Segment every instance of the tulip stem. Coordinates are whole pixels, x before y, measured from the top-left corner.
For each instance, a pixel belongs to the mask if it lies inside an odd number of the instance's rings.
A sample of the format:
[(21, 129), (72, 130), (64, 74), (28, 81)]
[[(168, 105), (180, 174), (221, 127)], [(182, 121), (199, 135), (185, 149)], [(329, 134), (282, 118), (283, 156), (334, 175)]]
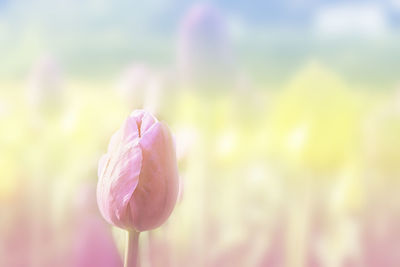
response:
[(124, 267), (139, 267), (140, 265), (138, 252), (139, 250), (139, 234), (141, 233), (134, 230), (128, 230), (127, 235), (125, 251)]

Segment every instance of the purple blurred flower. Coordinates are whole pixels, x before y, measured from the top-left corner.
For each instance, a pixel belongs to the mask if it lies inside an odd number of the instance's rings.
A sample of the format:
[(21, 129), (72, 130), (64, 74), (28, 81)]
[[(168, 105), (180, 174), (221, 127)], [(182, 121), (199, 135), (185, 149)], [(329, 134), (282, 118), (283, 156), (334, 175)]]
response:
[(206, 4), (197, 4), (192, 7), (185, 16), (180, 27), (178, 50), (178, 66), (180, 74), (185, 81), (199, 83), (209, 82), (213, 83), (230, 78), (229, 75), (233, 69), (233, 63), (230, 40), (228, 34), (227, 26), (223, 17), (217, 9), (210, 5)]
[(113, 239), (110, 227), (105, 223), (98, 211), (96, 200), (96, 185), (91, 183), (89, 184), (84, 184), (78, 197), (78, 201), (76, 207), (76, 215), (74, 219), (76, 220), (71, 242), (72, 248), (71, 266), (76, 267), (117, 267), (122, 266), (122, 259), (118, 252), (117, 248)]

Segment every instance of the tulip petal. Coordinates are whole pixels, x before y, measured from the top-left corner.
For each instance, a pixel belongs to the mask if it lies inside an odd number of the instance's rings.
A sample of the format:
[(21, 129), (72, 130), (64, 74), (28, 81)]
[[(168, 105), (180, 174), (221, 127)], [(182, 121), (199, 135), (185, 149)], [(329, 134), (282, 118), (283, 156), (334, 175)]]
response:
[(140, 135), (141, 135), (147, 131), (150, 127), (158, 121), (152, 114), (147, 112), (143, 110), (136, 110), (132, 112), (131, 117), (135, 118), (137, 123), (137, 126), (139, 130)]
[(120, 130), (117, 130), (112, 136), (109, 143), (107, 151), (109, 152), (107, 153), (111, 152), (116, 149), (119, 145), (121, 141), (121, 137)]
[(130, 219), (130, 214), (127, 208), (133, 192), (137, 186), (139, 178), (142, 160), (142, 153), (138, 144), (129, 147), (125, 146), (120, 146), (119, 153), (109, 157), (104, 173), (99, 177), (98, 192), (97, 194), (100, 211), (107, 221), (119, 227), (126, 228)]
[(103, 174), (104, 170), (105, 167), (109, 159), (109, 158), (108, 154), (104, 154), (100, 159), (99, 162), (98, 173), (98, 177), (99, 177)]
[(125, 145), (133, 144), (139, 136), (139, 129), (137, 125), (137, 121), (135, 117), (129, 116), (124, 122), (121, 128), (112, 135), (108, 148), (108, 153), (114, 152), (119, 153), (119, 148), (122, 143)]
[(179, 182), (177, 165), (174, 144), (172, 137), (168, 128), (165, 124), (158, 122), (150, 127), (142, 136), (139, 142), (142, 152), (142, 168), (140, 172), (139, 183), (134, 192), (130, 204), (131, 215), (135, 226), (138, 231), (150, 230), (159, 226), (169, 217), (176, 203), (179, 187)]

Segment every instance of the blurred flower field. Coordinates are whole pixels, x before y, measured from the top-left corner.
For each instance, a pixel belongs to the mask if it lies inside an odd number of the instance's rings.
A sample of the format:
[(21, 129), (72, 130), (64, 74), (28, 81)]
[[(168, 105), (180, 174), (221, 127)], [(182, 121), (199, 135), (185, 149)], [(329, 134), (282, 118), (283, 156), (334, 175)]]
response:
[[(179, 197), (174, 212), (161, 228), (141, 234), (140, 252), (141, 266), (347, 266), (400, 266), (400, 88), (396, 87), (397, 77), (390, 79), (380, 76), (373, 82), (374, 77), (361, 77), (340, 68), (335, 62), (322, 57), (307, 57), (299, 63), (295, 61), (283, 75), (282, 66), (276, 65), (276, 78), (268, 75), (268, 67), (258, 66), (251, 53), (267, 53), (271, 47), (248, 52), (242, 61), (234, 52), (234, 40), (230, 40), (224, 23), (223, 8), (219, 11), (212, 6), (200, 5), (191, 8), (183, 17), (177, 39), (177, 55), (172, 64), (152, 64), (151, 60), (131, 60), (112, 75), (72, 75), (56, 56), (42, 55), (31, 61), (27, 70), (19, 79), (0, 78), (0, 266), (122, 266), (125, 234), (122, 230), (109, 226), (100, 215), (96, 201), (97, 166), (100, 158), (106, 151), (109, 138), (133, 109), (144, 108), (168, 124), (174, 136), (181, 182)], [(283, 52), (276, 56), (281, 64), (291, 58)], [(372, 56), (363, 50), (353, 57)], [(339, 48), (331, 53), (347, 52)]]

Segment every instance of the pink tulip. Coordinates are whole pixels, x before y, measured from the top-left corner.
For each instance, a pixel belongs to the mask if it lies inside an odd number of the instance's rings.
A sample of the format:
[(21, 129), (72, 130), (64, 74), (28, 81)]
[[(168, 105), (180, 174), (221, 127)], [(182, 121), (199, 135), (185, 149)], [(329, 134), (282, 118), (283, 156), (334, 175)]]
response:
[[(174, 142), (168, 127), (163, 123), (157, 121), (155, 117), (143, 110), (135, 110), (126, 120), (120, 129), (112, 136), (107, 153), (100, 159), (98, 171), (99, 179), (97, 189), (97, 201), (101, 214), (109, 223), (129, 231), (131, 236), (128, 247), (132, 246), (133, 250), (137, 250), (138, 232), (150, 230), (158, 227), (165, 222), (170, 215), (177, 200), (179, 189), (179, 180)], [(132, 257), (137, 258), (137, 252)], [(131, 267), (136, 264), (127, 264)]]

